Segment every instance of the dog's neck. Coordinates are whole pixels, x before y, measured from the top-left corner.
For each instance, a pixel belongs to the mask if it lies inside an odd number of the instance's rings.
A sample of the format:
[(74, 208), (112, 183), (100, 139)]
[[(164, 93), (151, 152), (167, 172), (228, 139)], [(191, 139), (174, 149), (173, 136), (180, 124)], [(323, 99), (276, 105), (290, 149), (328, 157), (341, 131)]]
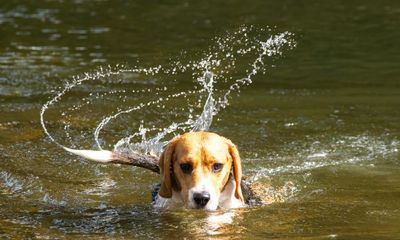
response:
[(233, 176), (233, 174), (231, 174), (228, 181), (220, 195), (219, 200), (219, 207), (227, 209), (232, 208), (236, 208), (245, 207), (244, 203), (240, 200), (235, 197), (236, 182)]

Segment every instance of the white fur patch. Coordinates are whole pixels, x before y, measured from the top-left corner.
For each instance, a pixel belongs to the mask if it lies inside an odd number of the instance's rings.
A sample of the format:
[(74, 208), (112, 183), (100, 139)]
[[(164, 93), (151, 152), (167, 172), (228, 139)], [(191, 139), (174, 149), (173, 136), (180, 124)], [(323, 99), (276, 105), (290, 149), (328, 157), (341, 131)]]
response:
[(210, 194), (210, 199), (207, 204), (204, 208), (206, 210), (216, 210), (218, 207), (219, 200), (218, 202), (219, 195), (216, 188), (209, 179), (205, 178), (194, 187), (188, 190), (188, 207), (190, 208), (194, 208), (198, 207), (194, 200), (194, 194), (197, 193), (206, 192)]

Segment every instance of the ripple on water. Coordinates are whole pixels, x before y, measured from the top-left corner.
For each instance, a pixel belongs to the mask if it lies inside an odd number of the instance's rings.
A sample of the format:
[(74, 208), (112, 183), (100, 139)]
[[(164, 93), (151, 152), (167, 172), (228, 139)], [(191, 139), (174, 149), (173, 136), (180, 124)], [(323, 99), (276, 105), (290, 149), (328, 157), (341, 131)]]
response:
[(286, 146), (285, 153), (278, 156), (273, 156), (272, 161), (263, 161), (263, 159), (248, 159), (259, 162), (263, 162), (269, 165), (250, 170), (250, 172), (256, 176), (271, 176), (288, 173), (295, 173), (311, 171), (315, 169), (330, 166), (350, 164), (371, 164), (390, 161), (397, 156), (400, 145), (400, 141), (395, 137), (388, 136), (387, 134), (379, 136), (372, 135), (367, 133), (355, 136), (344, 136), (332, 137), (326, 139), (309, 142), (305, 141), (291, 144)]
[(57, 206), (64, 206), (68, 203), (63, 200), (57, 200), (51, 196), (51, 194), (46, 192), (43, 184), (38, 177), (30, 176), (24, 177), (15, 175), (3, 170), (0, 173), (0, 183), (1, 193), (3, 196), (7, 196), (11, 199), (16, 198), (28, 198), (31, 200), (35, 200), (43, 204)]

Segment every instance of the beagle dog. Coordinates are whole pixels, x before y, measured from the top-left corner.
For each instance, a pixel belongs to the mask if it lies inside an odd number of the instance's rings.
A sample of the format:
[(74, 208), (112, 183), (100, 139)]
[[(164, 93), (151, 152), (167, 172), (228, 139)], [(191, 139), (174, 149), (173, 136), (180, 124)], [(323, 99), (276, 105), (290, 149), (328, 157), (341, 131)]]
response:
[(182, 202), (187, 208), (211, 210), (216, 210), (218, 207), (223, 208), (239, 208), (245, 206), (241, 188), (241, 184), (242, 173), (241, 162), (238, 151), (234, 144), (229, 140), (214, 133), (206, 132), (189, 132), (172, 139), (165, 148), (159, 160), (159, 165), (161, 172), (161, 185), (158, 194), (155, 199), (154, 205), (157, 207), (163, 207), (182, 206)]

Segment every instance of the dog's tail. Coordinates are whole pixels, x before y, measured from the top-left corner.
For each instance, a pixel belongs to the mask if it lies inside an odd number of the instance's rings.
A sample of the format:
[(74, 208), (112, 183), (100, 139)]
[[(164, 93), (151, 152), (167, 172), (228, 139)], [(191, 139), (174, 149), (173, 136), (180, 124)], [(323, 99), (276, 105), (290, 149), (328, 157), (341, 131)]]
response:
[(74, 149), (68, 148), (63, 146), (63, 149), (71, 153), (96, 162), (105, 163), (113, 163), (120, 164), (131, 165), (144, 168), (160, 174), (160, 170), (158, 164), (158, 157), (156, 156), (138, 153), (129, 151), (125, 152), (117, 152), (105, 150), (86, 150)]
[(103, 163), (108, 163), (114, 160), (118, 160), (117, 155), (110, 151), (106, 150), (85, 150), (73, 149), (65, 147), (63, 147), (64, 149), (65, 150), (69, 152), (87, 159), (90, 160)]

